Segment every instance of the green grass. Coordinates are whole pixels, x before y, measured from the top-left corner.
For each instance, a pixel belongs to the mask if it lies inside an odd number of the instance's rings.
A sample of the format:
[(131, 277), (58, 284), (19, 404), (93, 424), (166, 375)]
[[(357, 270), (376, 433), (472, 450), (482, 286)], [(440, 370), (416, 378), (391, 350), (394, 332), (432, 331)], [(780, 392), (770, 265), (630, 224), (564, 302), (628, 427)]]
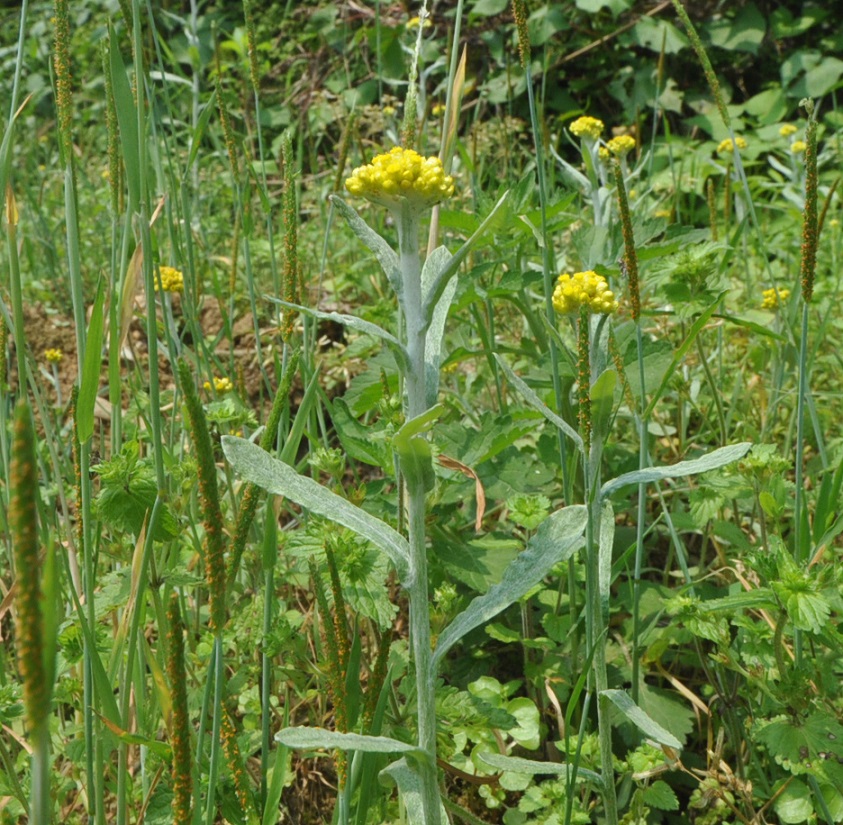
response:
[[(132, 0), (107, 13), (94, 4), (30, 3), (4, 15), (2, 185), (0, 439), (0, 822), (354, 823), (555, 823), (787, 823), (843, 821), (843, 746), (841, 544), (843, 492), (840, 155), (842, 127), (829, 55), (800, 76), (788, 61), (763, 91), (746, 62), (754, 35), (779, 38), (804, 57), (800, 29), (840, 36), (827, 17), (759, 20), (739, 10), (697, 26), (725, 97), (716, 103), (679, 22), (635, 23), (573, 66), (566, 56), (583, 46), (547, 8), (526, 4), (533, 53), (519, 55), (513, 17), (484, 3), (440, 7), (421, 33), (397, 7), (308, 4), (156, 10)], [(388, 210), (345, 191), (345, 177), (400, 140), (411, 59), (418, 62), (417, 150), (442, 159), (455, 178), (455, 194), (438, 207), (437, 251), (426, 252), (429, 211)], [(556, 315), (550, 294), (558, 274), (591, 271), (605, 277), (621, 303), (612, 316)], [(636, 111), (621, 113), (619, 50), (634, 48)], [(616, 127), (636, 136), (636, 148), (616, 169), (599, 151)], [(606, 121), (600, 141), (576, 138), (567, 127), (583, 111)], [(571, 12), (603, 32), (621, 20), (584, 2)], [(603, 110), (589, 110), (589, 77), (609, 90)], [(162, 291), (162, 266), (183, 273), (183, 291)], [(719, 147), (731, 131), (747, 141), (738, 153)], [(683, 70), (697, 99), (674, 97)], [(619, 212), (618, 180), (628, 194), (629, 224)], [(637, 262), (640, 315), (627, 276)], [(776, 288), (782, 300), (763, 307), (764, 291)], [(457, 59), (469, 43), (465, 83)], [(813, 119), (799, 97), (816, 96)]]

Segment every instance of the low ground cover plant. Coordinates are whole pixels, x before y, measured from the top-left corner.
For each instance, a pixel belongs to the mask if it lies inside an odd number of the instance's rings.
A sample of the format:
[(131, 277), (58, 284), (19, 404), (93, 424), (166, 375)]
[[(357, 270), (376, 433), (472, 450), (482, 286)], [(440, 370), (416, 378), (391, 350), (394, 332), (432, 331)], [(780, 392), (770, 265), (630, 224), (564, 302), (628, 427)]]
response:
[[(429, 4), (408, 10), (386, 4), (159, 8), (128, 0), (115, 6), (22, 3), (6, 48), (8, 107), (0, 150), (0, 190), (4, 193), (0, 335), (0, 822), (193, 823), (625, 824), (843, 822), (843, 724), (840, 638), (843, 458), (840, 422), (840, 119), (835, 96), (843, 70), (827, 52), (840, 34), (820, 9), (764, 15), (751, 3), (697, 20), (676, 0), (647, 15), (626, 2)], [(612, 30), (595, 38), (594, 79), (612, 75), (608, 104), (591, 106), (582, 77), (555, 91), (552, 78), (571, 62), (556, 51), (566, 26), (561, 10)], [(766, 38), (795, 39), (777, 84), (752, 94), (729, 83)], [(612, 64), (623, 46), (650, 51), (629, 73)], [(271, 9), (293, 40), (272, 43), (264, 13)], [(672, 77), (677, 66), (699, 66), (685, 90)], [(797, 46), (808, 29), (824, 36), (814, 53)]]

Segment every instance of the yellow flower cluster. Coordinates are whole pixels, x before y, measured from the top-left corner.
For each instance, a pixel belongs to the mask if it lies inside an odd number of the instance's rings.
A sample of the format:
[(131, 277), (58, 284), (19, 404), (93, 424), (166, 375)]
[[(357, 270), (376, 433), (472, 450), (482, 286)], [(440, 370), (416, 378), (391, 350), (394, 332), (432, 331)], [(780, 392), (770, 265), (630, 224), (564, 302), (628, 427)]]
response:
[(748, 144), (744, 138), (740, 136), (736, 136), (734, 144), (730, 138), (727, 138), (720, 142), (717, 148), (717, 154), (731, 154), (734, 150), (735, 145), (739, 150), (746, 149)]
[[(225, 377), (214, 377), (213, 382), (213, 389), (218, 393), (222, 394), (230, 391), (233, 389), (233, 385), (229, 378)], [(206, 381), (203, 388), (207, 391), (211, 391), (211, 383)]]
[(599, 119), (588, 116), (582, 116), (572, 122), (569, 126), (571, 133), (578, 137), (585, 138), (589, 138), (595, 140), (599, 138), (604, 129), (604, 123)]
[(807, 148), (807, 144), (801, 140), (797, 140), (792, 143), (790, 149), (791, 153), (796, 154), (801, 154), (805, 152)]
[(552, 298), (554, 309), (561, 314), (577, 313), (581, 307), (585, 307), (592, 314), (611, 314), (618, 310), (618, 303), (605, 278), (592, 271), (576, 272), (573, 276), (563, 273), (558, 279)]
[(789, 137), (797, 132), (797, 127), (792, 124), (783, 124), (780, 128), (779, 132), (782, 137)]
[(63, 358), (63, 353), (61, 349), (55, 348), (49, 348), (44, 351), (44, 356), (47, 362), (52, 363), (56, 363), (60, 362)]
[[(160, 266), (161, 286), (163, 291), (173, 293), (182, 292), (184, 287), (184, 281), (182, 272), (170, 266)], [(156, 280), (155, 288), (158, 290), (158, 284)]]
[(344, 184), (351, 194), (362, 196), (373, 202), (389, 208), (397, 208), (403, 200), (416, 207), (430, 207), (451, 196), (454, 191), (453, 177), (445, 174), (441, 161), (436, 157), (423, 157), (413, 150), (395, 147), (388, 153), (376, 156), (370, 164), (356, 168)]
[(763, 291), (762, 294), (763, 299), (762, 304), (762, 309), (769, 310), (774, 310), (780, 307), (790, 296), (790, 290), (784, 289), (771, 288)]
[(625, 156), (636, 147), (636, 141), (631, 135), (620, 135), (608, 141), (607, 146), (608, 150), (614, 155), (621, 157)]

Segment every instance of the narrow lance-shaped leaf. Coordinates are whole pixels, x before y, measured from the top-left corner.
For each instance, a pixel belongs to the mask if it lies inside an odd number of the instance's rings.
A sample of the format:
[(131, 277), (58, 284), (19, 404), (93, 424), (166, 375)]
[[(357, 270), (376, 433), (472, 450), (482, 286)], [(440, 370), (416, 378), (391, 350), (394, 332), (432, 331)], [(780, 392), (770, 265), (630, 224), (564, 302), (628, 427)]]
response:
[(434, 668), (451, 647), (464, 636), (522, 597), (543, 579), (554, 565), (566, 561), (583, 543), (583, 534), (587, 518), (586, 508), (582, 505), (574, 505), (562, 509), (552, 514), (541, 524), (523, 552), (516, 557), (504, 571), (501, 581), (484, 594), (475, 598), (468, 607), (440, 634), (437, 646), (432, 658)]
[(76, 406), (77, 430), (79, 440), (83, 445), (92, 437), (94, 428), (94, 411), (99, 385), (102, 357), (102, 345), (104, 330), (104, 282), (100, 281), (91, 314), (91, 318), (87, 333), (87, 343), (78, 398)]
[[(420, 775), (405, 757), (391, 764), (380, 772), (379, 777), (381, 784), (389, 784), (393, 783), (397, 786), (406, 811), (408, 825), (428, 825), (425, 819), (422, 798), (422, 788)], [(449, 820), (447, 814), (440, 800), (440, 821), (446, 824)]]
[(256, 484), (271, 493), (284, 496), (310, 511), (349, 528), (368, 540), (388, 555), (401, 579), (405, 579), (408, 571), (409, 547), (405, 538), (387, 524), (325, 488), (312, 479), (300, 475), (290, 466), (270, 456), (258, 446), (244, 439), (224, 435), (222, 439), (223, 450), (228, 461), (246, 480)]
[(445, 261), (442, 268), (430, 281), (430, 285), (424, 295), (423, 316), (429, 324), (432, 317), (434, 309), (439, 301), (449, 280), (451, 279), (474, 246), (490, 227), (509, 196), (508, 190), (499, 200), (486, 218), (472, 235), (449, 260)]
[(631, 697), (624, 691), (616, 689), (611, 689), (600, 692), (600, 698), (610, 701), (624, 716), (628, 720), (638, 727), (646, 736), (660, 744), (680, 751), (683, 745), (678, 739), (656, 722), (637, 705), (633, 701)]
[[(573, 765), (569, 763), (544, 762), (490, 752), (477, 754), (479, 759), (490, 766), (499, 770), (533, 776), (542, 775), (564, 776), (573, 775)], [(601, 776), (595, 772), (579, 767), (575, 775), (576, 781), (588, 781), (600, 788), (604, 785)]]
[(645, 468), (627, 473), (605, 483), (601, 489), (601, 496), (605, 498), (625, 486), (664, 480), (666, 479), (698, 474), (720, 468), (741, 458), (753, 447), (749, 441), (717, 449), (696, 459), (681, 461), (669, 466)]
[[(451, 279), (448, 283), (433, 311), (426, 334), (425, 347), (425, 389), (427, 406), (432, 407), (437, 401), (439, 383), (442, 345), (446, 320), (457, 286), (456, 279)], [(428, 290), (430, 282), (452, 256), (445, 247), (438, 247), (427, 257), (422, 272), (422, 286), (423, 294)]]
[(390, 333), (375, 324), (352, 315), (334, 312), (324, 312), (276, 298), (268, 297), (272, 302), (294, 310), (308, 316), (321, 320), (329, 320), (361, 333), (379, 338), (388, 344), (396, 355), (398, 362), (408, 369), (409, 363), (407, 353), (402, 344)]
[(370, 736), (353, 733), (346, 733), (311, 727), (291, 727), (280, 730), (275, 737), (276, 741), (288, 747), (298, 749), (313, 749), (318, 748), (377, 753), (421, 754), (417, 747), (385, 736)]
[(336, 195), (331, 195), (330, 200), (349, 225), (352, 230), (368, 249), (374, 253), (397, 295), (402, 296), (402, 281), (398, 257), (387, 241), (370, 227), (350, 205)]
[(575, 443), (578, 449), (582, 451), (583, 447), (582, 437), (558, 415), (548, 408), (535, 392), (525, 383), (499, 355), (495, 353), (494, 357), (509, 380), (516, 388), (528, 404), (547, 419), (550, 423), (557, 427)]

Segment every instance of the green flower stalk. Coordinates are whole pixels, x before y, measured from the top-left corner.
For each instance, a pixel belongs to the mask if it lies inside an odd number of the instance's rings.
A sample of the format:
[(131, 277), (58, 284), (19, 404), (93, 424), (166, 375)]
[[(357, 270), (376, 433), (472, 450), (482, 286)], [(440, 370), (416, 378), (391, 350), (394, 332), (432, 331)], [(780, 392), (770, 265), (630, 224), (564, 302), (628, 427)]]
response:
[(803, 298), (808, 304), (812, 300), (818, 244), (818, 207), (817, 138), (817, 122), (813, 116), (813, 106), (811, 101), (808, 109), (810, 117), (806, 128), (805, 153), (805, 204), (803, 214), (802, 253), (800, 271)]
[(173, 757), (173, 801), (172, 805), (174, 825), (189, 825), (192, 819), (192, 776), (188, 705), (186, 689), (186, 676), (184, 654), (184, 627), (180, 611), (178, 593), (172, 592), (167, 614), (168, 626), (167, 670), (172, 698), (172, 714), (170, 735)]
[[(406, 356), (404, 367), (406, 420), (410, 422), (427, 412), (430, 407), (426, 382), (426, 336), (430, 323), (424, 305), (419, 248), (419, 226), (422, 213), (454, 193), (454, 179), (445, 173), (441, 160), (436, 157), (423, 157), (413, 150), (395, 147), (389, 153), (378, 155), (370, 164), (356, 168), (346, 182), (348, 191), (385, 207), (392, 213), (398, 230), (399, 248), (398, 252), (399, 266), (398, 280), (394, 283), (404, 321)], [(400, 465), (406, 489), (408, 535), (410, 551), (409, 572), (406, 582), (410, 608), (410, 641), (416, 679), (418, 722), (418, 745), (425, 757), (417, 760), (425, 825), (438, 825), (441, 821), (436, 759), (435, 681), (431, 664), (431, 645), (425, 522), (426, 479), (415, 454), (402, 459)]]
[(181, 359), (178, 363), (178, 371), (198, 467), (199, 496), (205, 530), (204, 553), (205, 576), (208, 583), (211, 619), (210, 624), (215, 634), (220, 634), (225, 624), (225, 591), (226, 587), (225, 568), (223, 559), (225, 542), (213, 450), (204, 413), (189, 365)]
[[(298, 229), (298, 215), (293, 167), (293, 151), (291, 134), (287, 131), (284, 135), (282, 142), (282, 154), (284, 170), (283, 221), (285, 236), (285, 255), (281, 290), (285, 301), (296, 304), (300, 303), (300, 284), (297, 245)], [(288, 341), (293, 332), (296, 314), (291, 308), (285, 308), (281, 334), (284, 341)]]
[(47, 825), (50, 821), (49, 721), (52, 679), (48, 671), (53, 667), (46, 654), (44, 613), (41, 600), (41, 565), (38, 546), (36, 497), (38, 492), (35, 440), (29, 405), (21, 399), (15, 411), (10, 476), (9, 528), (14, 552), (16, 585), (16, 645), (22, 682), (26, 719), (32, 750), (32, 780), (30, 822), (34, 825)]
[(586, 630), (587, 658), (591, 663), (588, 685), (589, 697), (593, 691), (598, 696), (598, 729), (604, 786), (603, 795), (606, 823), (617, 825), (618, 821), (609, 712), (602, 694), (608, 687), (604, 640), (605, 622), (600, 594), (599, 546), (601, 541), (600, 460), (602, 444), (592, 444), (591, 392), (592, 362), (592, 315), (602, 316), (594, 328), (599, 337), (600, 322), (618, 310), (618, 303), (605, 278), (592, 271), (559, 276), (552, 298), (554, 308), (559, 314), (576, 316), (577, 333), (579, 425), (582, 440), (583, 478), (587, 514), (585, 552), (586, 556)]

